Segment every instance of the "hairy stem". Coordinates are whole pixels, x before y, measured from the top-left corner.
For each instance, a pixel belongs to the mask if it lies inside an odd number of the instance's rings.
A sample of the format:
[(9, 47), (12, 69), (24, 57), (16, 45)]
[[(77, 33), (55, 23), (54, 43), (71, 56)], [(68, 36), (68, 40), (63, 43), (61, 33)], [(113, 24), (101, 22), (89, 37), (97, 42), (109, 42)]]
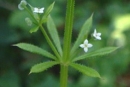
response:
[(68, 75), (68, 66), (60, 65), (60, 87), (67, 87)]
[(62, 64), (60, 66), (60, 87), (67, 87), (68, 75), (68, 66), (67, 62), (69, 61), (70, 55), (71, 40), (72, 34), (73, 20), (74, 12), (74, 8), (75, 0), (67, 0), (67, 8), (66, 13), (65, 28), (64, 38), (63, 49), (63, 55)]
[(75, 0), (67, 0), (67, 6), (66, 15), (65, 28), (64, 38), (63, 51), (63, 61), (68, 61), (70, 54), (70, 52), (71, 40), (72, 34), (73, 20), (74, 12), (74, 8)]

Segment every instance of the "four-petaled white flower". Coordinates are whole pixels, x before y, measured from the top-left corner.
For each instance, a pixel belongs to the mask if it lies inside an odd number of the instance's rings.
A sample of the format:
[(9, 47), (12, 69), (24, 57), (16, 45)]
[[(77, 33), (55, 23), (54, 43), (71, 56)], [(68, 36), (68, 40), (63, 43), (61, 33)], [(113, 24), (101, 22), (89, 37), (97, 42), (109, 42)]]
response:
[(38, 13), (43, 13), (44, 12), (44, 8), (40, 8), (40, 9), (35, 7), (33, 12)]
[(20, 4), (18, 6), (19, 9), (22, 10), (25, 8), (23, 7), (27, 5), (27, 4), (26, 0), (21, 0)]
[(95, 28), (93, 35), (97, 40), (101, 40), (101, 36), (100, 38), (101, 34), (102, 33), (97, 33), (96, 29)]
[(80, 47), (84, 49), (85, 53), (86, 52), (89, 50), (87, 49), (93, 46), (93, 45), (87, 42), (89, 41), (86, 39), (83, 44), (80, 45)]

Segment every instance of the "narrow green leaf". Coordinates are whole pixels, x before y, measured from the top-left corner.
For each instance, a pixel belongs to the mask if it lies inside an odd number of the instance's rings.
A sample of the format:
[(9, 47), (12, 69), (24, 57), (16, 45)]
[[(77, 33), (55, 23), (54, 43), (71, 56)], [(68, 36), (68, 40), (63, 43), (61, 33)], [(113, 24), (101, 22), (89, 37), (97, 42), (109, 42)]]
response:
[(47, 9), (45, 13), (46, 16), (48, 16), (52, 10), (54, 6), (55, 2), (53, 2)]
[(54, 6), (55, 2), (53, 2), (47, 9), (45, 12), (45, 13), (42, 18), (42, 23), (47, 21), (48, 16), (52, 10)]
[(102, 56), (110, 53), (116, 50), (118, 48), (116, 47), (107, 47), (105, 48), (99, 49), (95, 51), (87, 53), (78, 57), (74, 58), (73, 61), (83, 60), (82, 59), (93, 57), (96, 56)]
[(83, 65), (75, 63), (71, 63), (70, 66), (82, 73), (88, 76), (94, 77), (98, 77), (101, 78), (98, 72), (93, 69)]
[(50, 62), (46, 62), (40, 63), (35, 65), (31, 68), (30, 73), (38, 73), (44, 71), (49, 68), (59, 63), (54, 61), (48, 61)]
[(34, 53), (39, 54), (52, 59), (56, 60), (56, 57), (50, 53), (45, 50), (42, 49), (34, 45), (26, 43), (19, 43), (12, 46), (16, 46), (24, 50)]
[[(76, 42), (75, 41), (73, 48), (72, 46), (71, 54), (72, 54), (76, 51), (80, 44), (84, 41), (84, 37), (88, 35), (89, 32), (91, 28), (92, 24), (92, 21), (93, 13), (90, 18), (86, 20), (82, 27), (77, 39)], [(86, 37), (86, 38), (87, 38), (88, 37)]]
[(39, 28), (39, 26), (37, 26), (33, 28), (30, 30), (30, 33), (37, 32)]
[(62, 54), (62, 50), (59, 37), (56, 27), (53, 21), (53, 20), (50, 15), (48, 17), (47, 26), (49, 33), (57, 49), (60, 54), (61, 56)]

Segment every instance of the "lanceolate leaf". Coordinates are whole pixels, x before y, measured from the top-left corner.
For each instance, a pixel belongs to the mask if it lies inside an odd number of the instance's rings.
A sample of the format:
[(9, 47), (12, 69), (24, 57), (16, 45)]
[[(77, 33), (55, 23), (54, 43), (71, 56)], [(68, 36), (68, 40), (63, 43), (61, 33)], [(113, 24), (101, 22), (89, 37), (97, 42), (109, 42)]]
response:
[(47, 27), (50, 35), (57, 49), (61, 56), (62, 54), (62, 50), (61, 46), (60, 41), (57, 30), (52, 18), (50, 17), (52, 16), (48, 16)]
[(30, 73), (38, 73), (44, 71), (49, 68), (59, 63), (54, 61), (48, 61), (50, 62), (46, 62), (40, 63), (35, 65), (31, 68)]
[[(92, 21), (93, 13), (90, 18), (86, 20), (86, 21), (83, 25), (77, 39), (76, 42), (75, 41), (73, 48), (72, 46), (71, 54), (72, 54), (76, 51), (80, 44), (84, 41), (84, 36), (85, 38), (86, 34), (87, 36), (91, 28), (92, 24)], [(87, 38), (87, 37), (86, 36), (86, 38)]]
[(42, 23), (47, 21), (47, 18), (48, 16), (52, 10), (54, 6), (55, 2), (53, 2), (47, 9), (45, 12), (45, 13), (42, 18)]
[(101, 78), (98, 72), (93, 69), (86, 66), (75, 63), (71, 63), (70, 66), (74, 68), (80, 72), (88, 76), (94, 77), (98, 77)]
[(107, 47), (105, 48), (99, 49), (95, 51), (87, 53), (78, 57), (74, 58), (73, 61), (77, 61), (80, 60), (87, 58), (88, 58), (96, 56), (100, 56), (108, 54), (116, 50), (118, 48), (116, 47)]
[(26, 43), (19, 43), (12, 46), (16, 46), (24, 50), (34, 53), (39, 54), (52, 59), (56, 60), (56, 57), (50, 53), (34, 45)]

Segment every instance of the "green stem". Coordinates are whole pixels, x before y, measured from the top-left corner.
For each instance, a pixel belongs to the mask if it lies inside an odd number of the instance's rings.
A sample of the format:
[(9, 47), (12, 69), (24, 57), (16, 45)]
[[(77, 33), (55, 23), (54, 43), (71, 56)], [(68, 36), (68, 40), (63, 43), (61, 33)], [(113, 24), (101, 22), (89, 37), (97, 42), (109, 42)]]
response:
[(38, 22), (33, 15), (33, 14), (26, 6), (24, 7), (27, 12), (29, 13), (32, 18), (36, 23), (34, 24), (38, 24)]
[(68, 66), (62, 65), (60, 65), (60, 87), (67, 87), (68, 75)]
[(65, 29), (64, 37), (63, 50), (63, 60), (61, 65), (60, 66), (60, 87), (67, 87), (68, 75), (68, 64), (67, 63), (69, 59), (70, 55), (70, 50), (71, 42), (72, 32), (73, 22), (74, 8), (75, 0), (67, 0), (67, 7), (66, 14)]
[(50, 39), (42, 25), (40, 25), (40, 28), (48, 43), (55, 54), (60, 61), (61, 58), (58, 52), (53, 44)]
[(75, 0), (67, 0), (67, 6), (66, 15), (65, 28), (64, 38), (64, 42), (63, 46), (64, 44), (63, 49), (63, 61), (67, 61), (69, 59), (70, 53), (70, 48), (71, 42), (72, 32), (73, 22), (74, 8)]

